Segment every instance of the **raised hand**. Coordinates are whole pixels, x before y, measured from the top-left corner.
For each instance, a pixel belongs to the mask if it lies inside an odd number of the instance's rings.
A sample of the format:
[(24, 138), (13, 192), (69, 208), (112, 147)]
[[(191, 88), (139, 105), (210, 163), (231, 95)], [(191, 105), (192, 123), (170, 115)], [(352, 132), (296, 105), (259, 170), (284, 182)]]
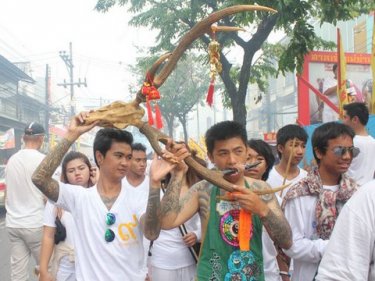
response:
[(266, 203), (264, 203), (262, 199), (257, 195), (249, 189), (242, 186), (235, 186), (235, 188), (234, 186), (235, 192), (232, 193), (232, 198), (239, 203), (240, 207), (249, 212), (254, 213), (260, 216), (261, 217), (263, 217), (268, 213), (269, 209)]
[(187, 157), (191, 155), (187, 148), (185, 144), (183, 143), (174, 142), (173, 140), (169, 139), (166, 146), (166, 152), (174, 153), (173, 154), (173, 159), (176, 164), (174, 171), (179, 172), (186, 172), (188, 168), (186, 164), (183, 160)]
[(73, 138), (73, 140), (77, 139), (79, 136), (90, 130), (94, 127), (99, 123), (99, 120), (89, 124), (86, 124), (85, 121), (89, 116), (90, 112), (81, 112), (72, 118), (68, 127), (68, 131), (67, 136), (69, 138)]
[[(150, 181), (151, 187), (159, 187), (160, 189), (160, 183), (167, 175), (169, 173), (176, 167), (176, 164), (170, 161), (168, 161), (159, 156), (155, 153), (152, 160), (150, 168)], [(165, 152), (165, 153), (167, 157), (167, 153), (170, 157), (173, 157), (173, 153)]]

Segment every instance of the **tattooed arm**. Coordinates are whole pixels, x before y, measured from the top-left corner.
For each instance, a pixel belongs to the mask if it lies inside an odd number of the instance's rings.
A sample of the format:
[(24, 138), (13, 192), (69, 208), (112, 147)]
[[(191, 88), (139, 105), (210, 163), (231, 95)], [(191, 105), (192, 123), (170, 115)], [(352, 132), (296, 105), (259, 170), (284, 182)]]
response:
[(283, 213), (281, 209), (275, 196), (272, 193), (271, 199), (267, 203), (269, 210), (268, 214), (261, 218), (262, 221), (269, 235), (276, 245), (284, 249), (289, 249), (292, 245), (292, 232), (290, 226)]
[(184, 173), (173, 173), (167, 188), (167, 190), (162, 200), (161, 205), (161, 225), (163, 229), (171, 229), (176, 227), (184, 223), (194, 215), (199, 209), (198, 193), (202, 181), (192, 186), (186, 194), (180, 200), (180, 195)]
[(59, 165), (63, 157), (74, 142), (81, 134), (88, 131), (98, 123), (96, 122), (89, 125), (84, 125), (84, 120), (88, 115), (88, 113), (81, 113), (72, 119), (67, 132), (63, 139), (59, 143), (56, 147), (49, 152), (44, 159), (40, 164), (33, 174), (32, 179), (33, 183), (39, 188), (44, 195), (55, 202), (58, 200), (59, 192), (59, 185), (57, 181), (51, 178), (53, 174)]
[(161, 158), (159, 158), (155, 153), (150, 169), (150, 184), (149, 193), (146, 212), (141, 218), (141, 223), (144, 234), (146, 238), (152, 241), (157, 239), (160, 233), (161, 228), (160, 213), (160, 203), (161, 181), (166, 177), (169, 172), (174, 169), (176, 165)]
[(153, 241), (157, 239), (160, 233), (161, 228), (160, 215), (160, 188), (156, 187), (150, 186), (150, 188), (147, 206), (146, 213), (142, 216), (141, 221), (142, 227), (143, 225), (143, 230), (145, 237), (151, 241)]
[(256, 214), (260, 217), (265, 228), (273, 241), (283, 249), (289, 249), (292, 245), (292, 234), (290, 226), (285, 217), (274, 194), (265, 195), (260, 197), (250, 190), (260, 190), (271, 189), (269, 185), (266, 182), (257, 180), (253, 182), (250, 189), (243, 187), (236, 187), (234, 188), (241, 193), (236, 192), (232, 197), (237, 200), (242, 208)]

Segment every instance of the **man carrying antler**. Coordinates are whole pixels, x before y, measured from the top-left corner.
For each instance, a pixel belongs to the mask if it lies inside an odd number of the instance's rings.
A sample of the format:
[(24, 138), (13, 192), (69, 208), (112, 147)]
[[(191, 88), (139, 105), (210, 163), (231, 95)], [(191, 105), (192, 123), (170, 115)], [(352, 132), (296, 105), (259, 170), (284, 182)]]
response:
[[(246, 144), (247, 136), (245, 128), (237, 122), (231, 121), (224, 121), (213, 126), (206, 132), (206, 144), (209, 158), (219, 170), (232, 170), (233, 172), (223, 177), (232, 184), (235, 192), (227, 193), (206, 181), (199, 182), (190, 189), (186, 196), (179, 200), (181, 187), (182, 169), (173, 169), (172, 178), (161, 203), (161, 225), (163, 229), (169, 229), (179, 226), (198, 212), (201, 218), (203, 242), (197, 270), (197, 280), (264, 280), (262, 253), (262, 225), (265, 226), (270, 236), (276, 244), (283, 248), (288, 249), (292, 244), (292, 236), (290, 227), (283, 214), (274, 195), (258, 196), (252, 191), (270, 189), (265, 182), (245, 177), (243, 172), (247, 157), (247, 148)], [(159, 188), (150, 186), (150, 190)]]
[[(64, 137), (55, 148), (48, 153), (33, 175), (32, 182), (53, 202), (72, 213), (78, 235), (75, 240), (76, 277), (78, 281), (111, 280), (144, 281), (146, 276), (142, 269), (144, 256), (142, 241), (143, 234), (150, 240), (154, 240), (159, 236), (160, 228), (156, 211), (160, 201), (155, 206), (153, 198), (160, 197), (159, 190), (150, 190), (150, 205), (147, 205), (147, 212), (138, 206), (146, 206), (146, 202), (140, 203), (141, 197), (136, 199), (129, 194), (122, 181), (128, 170), (132, 156), (132, 150), (131, 145), (134, 137), (129, 132), (113, 128), (105, 128), (98, 131), (94, 141), (94, 158), (100, 170), (99, 178), (96, 185), (89, 189), (73, 186), (56, 181), (51, 177), (72, 144), (77, 140), (79, 136), (93, 128), (98, 122), (87, 124), (88, 113), (81, 113), (73, 118)], [(155, 182), (159, 182), (169, 171), (159, 167), (151, 172), (150, 178)], [(181, 158), (188, 155), (187, 151), (182, 151)]]

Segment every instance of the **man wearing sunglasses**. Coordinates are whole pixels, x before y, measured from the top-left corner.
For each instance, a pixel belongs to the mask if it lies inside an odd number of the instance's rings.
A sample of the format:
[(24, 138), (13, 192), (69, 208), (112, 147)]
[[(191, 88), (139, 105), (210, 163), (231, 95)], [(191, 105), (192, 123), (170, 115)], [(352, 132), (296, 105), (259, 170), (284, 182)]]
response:
[[(100, 170), (100, 174), (97, 184), (91, 188), (87, 189), (57, 182), (52, 177), (62, 158), (79, 136), (93, 128), (98, 123), (84, 124), (89, 113), (81, 113), (73, 118), (64, 137), (56, 147), (50, 151), (34, 173), (32, 179), (35, 185), (51, 200), (58, 206), (72, 212), (78, 234), (75, 241), (76, 277), (78, 281), (107, 280), (117, 280), (138, 281), (146, 279), (143, 269), (144, 255), (142, 240), (144, 235), (151, 240), (156, 239), (160, 231), (160, 226), (157, 222), (157, 214), (154, 210), (155, 206), (147, 206), (147, 199), (142, 196), (130, 196), (129, 189), (125, 188), (122, 181), (128, 171), (132, 155), (132, 147), (133, 138), (130, 132), (112, 128), (105, 128), (98, 131), (94, 141), (94, 153), (95, 161)], [(159, 199), (159, 192), (150, 193), (150, 197), (155, 197), (156, 193)], [(156, 172), (153, 179), (160, 180)], [(139, 200), (145, 200), (144, 205)], [(145, 214), (146, 205), (148, 209)]]
[(345, 175), (351, 163), (352, 159), (358, 155), (359, 150), (353, 146), (354, 131), (349, 127), (343, 124), (335, 122), (328, 122), (315, 129), (312, 139), (313, 154), (318, 166), (310, 171), (307, 176), (292, 186), (285, 196), (282, 203), (282, 208), (288, 221), (291, 226), (293, 234), (293, 243), (292, 247), (284, 251), (289, 257), (293, 258), (294, 264), (294, 269), (292, 279), (298, 281), (308, 281), (313, 280), (316, 274), (319, 263), (322, 257), (339, 213), (342, 207), (358, 188), (355, 181)]
[(344, 105), (344, 112), (343, 123), (347, 125), (353, 129), (356, 134), (353, 141), (355, 146), (359, 148), (360, 152), (358, 156), (352, 162), (349, 169), (348, 174), (351, 177), (356, 181), (358, 185), (362, 185), (369, 181), (373, 179), (375, 174), (375, 163), (374, 159), (375, 153), (375, 139), (367, 133), (366, 127), (369, 117), (369, 112), (367, 107), (365, 103), (359, 103), (357, 102)]

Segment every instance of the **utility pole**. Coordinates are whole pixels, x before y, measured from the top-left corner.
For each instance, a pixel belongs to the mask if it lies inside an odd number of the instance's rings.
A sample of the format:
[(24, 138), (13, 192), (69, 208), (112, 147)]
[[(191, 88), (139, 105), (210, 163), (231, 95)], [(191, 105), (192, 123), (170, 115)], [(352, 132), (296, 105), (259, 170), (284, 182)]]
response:
[(45, 104), (46, 108), (45, 115), (45, 122), (46, 138), (45, 140), (47, 144), (47, 151), (49, 148), (49, 126), (50, 106), (51, 102), (50, 85), (50, 81), (51, 73), (48, 63), (46, 66), (45, 86)]
[[(74, 93), (74, 86), (78, 86), (79, 87), (82, 85), (86, 87), (87, 87), (86, 77), (82, 83), (80, 78), (79, 80), (78, 78), (78, 82), (74, 82), (74, 78), (73, 69), (74, 68), (72, 50), (72, 44), (70, 41), (69, 46), (69, 54), (66, 53), (66, 51), (60, 51), (59, 54), (61, 58), (64, 62), (66, 65), (70, 78), (70, 82), (66, 82), (65, 78), (63, 83), (59, 83), (56, 85), (60, 86), (64, 86), (65, 88), (70, 85), (70, 94), (71, 98), (70, 103), (71, 110), (70, 111), (71, 118), (76, 115), (75, 114), (75, 110)], [(73, 151), (77, 150), (75, 148), (75, 144), (73, 144), (72, 149)]]

